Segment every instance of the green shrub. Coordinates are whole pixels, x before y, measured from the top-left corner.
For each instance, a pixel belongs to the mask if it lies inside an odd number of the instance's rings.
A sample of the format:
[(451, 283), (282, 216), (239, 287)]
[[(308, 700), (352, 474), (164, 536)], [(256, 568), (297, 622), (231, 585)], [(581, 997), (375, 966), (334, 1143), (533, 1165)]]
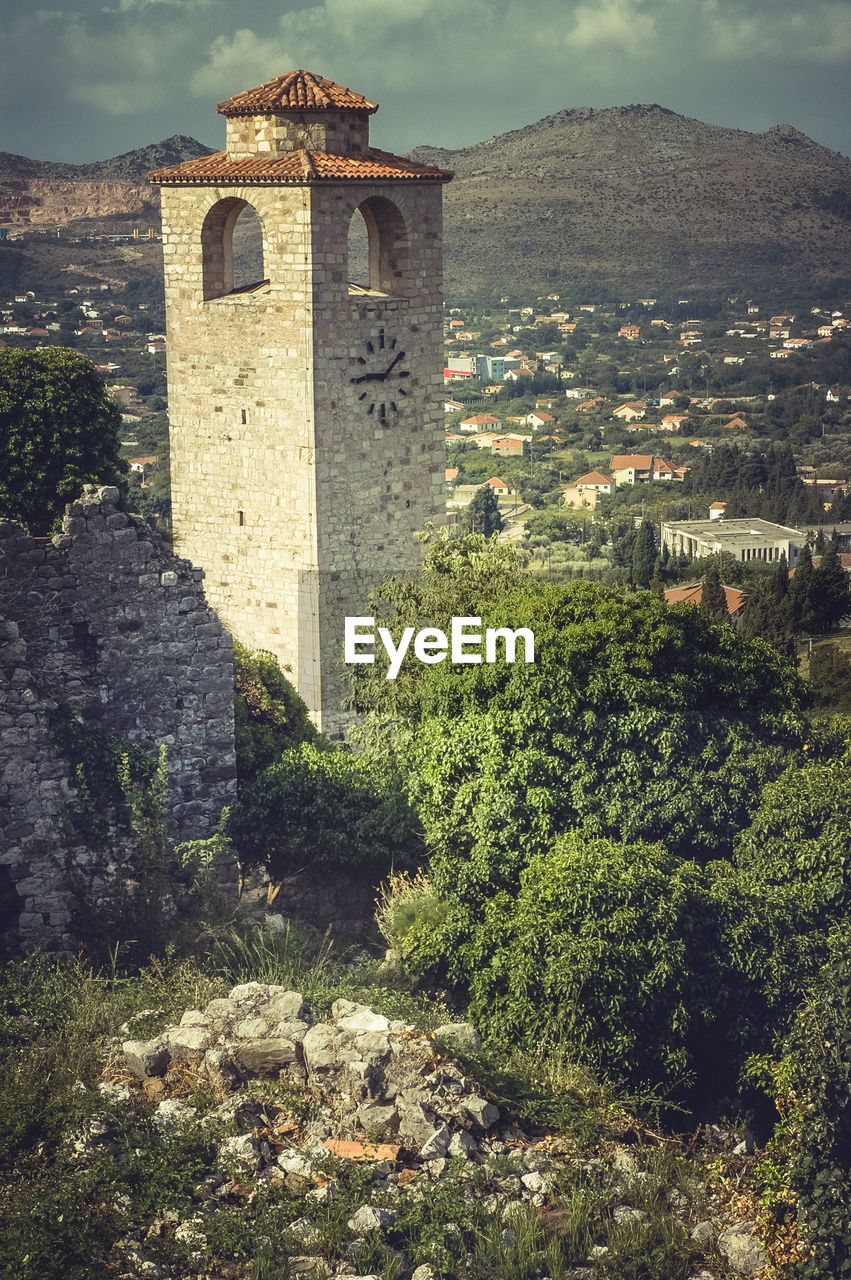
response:
[(805, 993), (827, 959), (831, 931), (848, 917), (851, 906), (851, 750), (848, 746), (848, 723), (838, 721), (834, 729), (843, 733), (845, 741), (814, 743), (826, 757), (786, 771), (778, 780), (766, 786), (750, 825), (737, 837), (733, 869), (721, 864), (717, 870), (719, 883), (729, 878), (725, 944), (731, 961), (763, 1002), (764, 1015), (782, 1035)]
[(502, 1043), (560, 1052), (602, 1068), (619, 1079), (673, 1081), (690, 1074), (714, 1088), (735, 1090), (737, 1075), (749, 1053), (769, 1050), (778, 1031), (782, 1032), (826, 955), (829, 917), (820, 916), (817, 897), (800, 885), (754, 883), (724, 860), (704, 865), (683, 861), (660, 845), (626, 844), (569, 833), (517, 871), (519, 888), (514, 894), (501, 889), (472, 906), (447, 892), (434, 904), (433, 891), (414, 897), (396, 930), (398, 952), (407, 970), (453, 987), (469, 1000), (472, 1020)]
[(514, 892), (520, 870), (532, 854), (544, 851), (559, 832), (581, 828), (590, 836), (626, 841), (658, 841), (685, 858), (729, 856), (735, 833), (747, 822), (763, 784), (781, 772), (806, 726), (799, 713), (803, 689), (791, 671), (769, 647), (741, 640), (731, 628), (705, 621), (695, 609), (673, 610), (647, 593), (629, 597), (597, 584), (578, 583), (566, 588), (543, 583), (526, 586), (493, 608), (483, 625), (530, 628), (535, 634), (535, 663), (430, 666), (419, 676), (418, 730), (411, 758), (411, 792), (433, 853), (430, 873), (437, 889), (479, 904), (501, 888)]
[(379, 931), (388, 944), (391, 955), (397, 963), (403, 961), (409, 948), (416, 945), (416, 940), (423, 930), (430, 932), (445, 921), (450, 906), (435, 893), (423, 871), (419, 870), (414, 876), (406, 872), (393, 872), (380, 888), (375, 916)]
[(786, 771), (778, 780), (767, 786), (751, 822), (736, 841), (735, 860), (742, 876), (756, 887), (803, 887), (821, 907), (825, 918), (846, 915), (851, 907), (851, 736), (843, 753)]
[(609, 840), (588, 840), (575, 833), (559, 838), (548, 853), (536, 855), (522, 874), (516, 897), (501, 892), (484, 904), (476, 921), (463, 920), (457, 912), (435, 929), (421, 926), (405, 942), (409, 964), (427, 968), (438, 959), (441, 976), (469, 990), (473, 1021), (504, 1043), (561, 1050), (623, 1077), (675, 1079), (692, 1068), (697, 1045), (704, 1041), (716, 1007), (721, 972), (713, 954), (714, 920), (707, 873), (693, 863), (683, 863), (658, 845), (622, 845)]
[(784, 1121), (761, 1170), (767, 1182), (772, 1204), (788, 1214), (790, 1205), (797, 1205), (797, 1225), (802, 1255), (794, 1273), (803, 1280), (840, 1280), (851, 1275), (851, 1212), (848, 1189), (851, 1184), (851, 936), (847, 929), (838, 931), (832, 941), (829, 960), (800, 1009), (780, 1062), (773, 1065), (774, 1084)]
[(420, 854), (421, 838), (416, 820), (396, 782), (368, 759), (344, 749), (322, 750), (305, 743), (288, 751), (243, 790), (228, 815), (225, 830), (235, 846), (243, 866), (266, 865), (272, 881), (278, 881), (308, 865), (350, 868), (365, 865), (384, 872), (395, 864), (411, 865)]
[(264, 651), (252, 652), (236, 641), (234, 645), (235, 721), (235, 736), (237, 771), (240, 781), (251, 780), (277, 759), (285, 750), (302, 742), (315, 742), (319, 736), (309, 717), (307, 707), (281, 669), (273, 655)]

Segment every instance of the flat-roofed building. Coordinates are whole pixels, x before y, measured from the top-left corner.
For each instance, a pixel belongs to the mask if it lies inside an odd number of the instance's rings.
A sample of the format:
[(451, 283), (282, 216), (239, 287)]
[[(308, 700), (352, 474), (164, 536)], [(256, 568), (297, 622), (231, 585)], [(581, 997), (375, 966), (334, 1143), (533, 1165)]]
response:
[(691, 559), (726, 552), (742, 563), (757, 560), (775, 562), (785, 555), (789, 567), (795, 566), (807, 534), (796, 529), (779, 525), (759, 518), (686, 521), (663, 523), (661, 533), (662, 547), (667, 546), (671, 554), (684, 554)]

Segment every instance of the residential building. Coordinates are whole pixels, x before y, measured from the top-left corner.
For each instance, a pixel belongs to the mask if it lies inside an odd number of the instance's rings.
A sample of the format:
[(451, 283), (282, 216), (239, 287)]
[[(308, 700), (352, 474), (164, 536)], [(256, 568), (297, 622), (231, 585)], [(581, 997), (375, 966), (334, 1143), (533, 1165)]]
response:
[[(150, 455), (138, 457), (128, 459), (128, 464), (131, 471), (144, 475), (158, 464), (158, 455)], [(138, 421), (138, 418), (133, 418), (132, 415), (125, 415), (123, 421), (133, 420)]]
[(487, 413), (474, 415), (462, 420), (459, 424), (459, 428), (462, 432), (469, 433), (478, 433), (501, 425), (501, 420)]
[(609, 494), (614, 492), (616, 485), (614, 476), (597, 471), (593, 471), (581, 476), (574, 482), (574, 486), (581, 491), (593, 491), (598, 493)]
[(612, 416), (620, 420), (627, 421), (632, 421), (646, 417), (647, 406), (644, 402), (636, 401), (631, 402), (627, 402), (617, 407), (613, 412)]
[(498, 456), (506, 456), (521, 457), (529, 455), (531, 446), (529, 439), (512, 434), (493, 439), (491, 443), (491, 451)]

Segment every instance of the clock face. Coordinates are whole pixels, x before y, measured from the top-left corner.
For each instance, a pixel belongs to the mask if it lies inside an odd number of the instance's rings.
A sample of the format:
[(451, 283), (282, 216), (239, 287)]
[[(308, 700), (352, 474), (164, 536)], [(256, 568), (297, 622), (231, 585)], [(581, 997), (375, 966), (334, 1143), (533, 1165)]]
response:
[(358, 391), (357, 397), (368, 416), (376, 419), (382, 424), (387, 422), (390, 415), (397, 412), (408, 393), (403, 383), (412, 375), (404, 366), (406, 352), (399, 347), (398, 340), (387, 335), (382, 327), (376, 337), (367, 341), (362, 355), (357, 358), (356, 369), (349, 381)]

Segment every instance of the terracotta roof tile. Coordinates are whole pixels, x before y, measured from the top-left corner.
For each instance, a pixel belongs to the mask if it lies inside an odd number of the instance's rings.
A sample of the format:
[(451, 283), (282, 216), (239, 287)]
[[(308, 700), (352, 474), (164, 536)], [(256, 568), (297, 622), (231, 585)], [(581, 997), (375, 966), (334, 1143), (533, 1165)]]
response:
[(168, 184), (197, 183), (260, 183), (301, 185), (312, 182), (333, 181), (404, 181), (427, 180), (450, 181), (453, 172), (421, 164), (375, 149), (370, 149), (363, 155), (341, 155), (301, 150), (273, 156), (267, 154), (246, 158), (231, 158), (226, 151), (150, 172), (151, 182)]
[[(664, 598), (668, 604), (685, 603), (700, 605), (703, 591), (703, 581), (681, 587), (671, 588), (664, 591)], [(744, 606), (748, 595), (735, 587), (723, 586), (728, 613), (732, 615)]]
[(649, 469), (653, 461), (652, 455), (630, 454), (623, 455), (613, 455), (611, 460), (610, 467), (612, 471), (632, 468), (644, 470)]
[(378, 104), (330, 80), (303, 70), (296, 70), (275, 78), (263, 84), (241, 92), (217, 104), (217, 112), (229, 117), (272, 113), (336, 110), (345, 110), (371, 114), (378, 110)]

